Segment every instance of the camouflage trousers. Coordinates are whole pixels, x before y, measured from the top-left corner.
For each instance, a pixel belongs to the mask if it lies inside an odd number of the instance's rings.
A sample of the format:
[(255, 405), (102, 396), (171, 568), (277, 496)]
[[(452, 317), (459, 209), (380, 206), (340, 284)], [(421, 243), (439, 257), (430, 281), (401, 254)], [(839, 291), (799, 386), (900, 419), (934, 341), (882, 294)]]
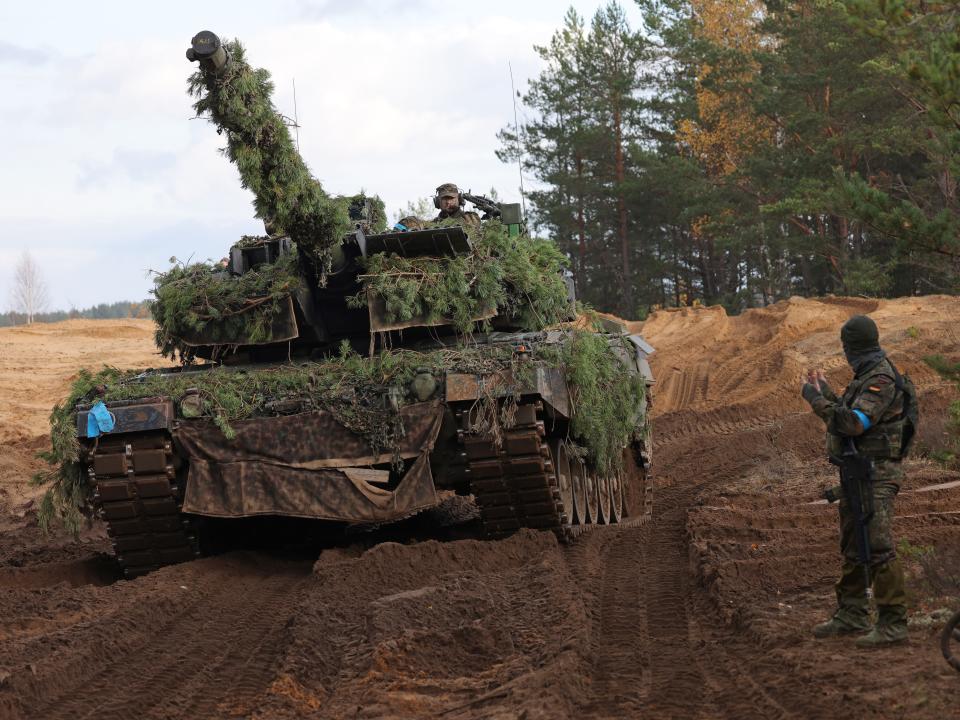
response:
[[(906, 598), (903, 570), (897, 557), (892, 528), (894, 498), (899, 491), (902, 472), (899, 463), (879, 462), (875, 466), (874, 497), (874, 513), (867, 526), (871, 555), (870, 578), (878, 613), (878, 624), (900, 624), (906, 622)], [(859, 564), (854, 518), (844, 498), (839, 504), (840, 540), (843, 561), (840, 578), (835, 587), (838, 604), (837, 615), (852, 622), (862, 622), (870, 612), (866, 592), (867, 586), (863, 567)]]

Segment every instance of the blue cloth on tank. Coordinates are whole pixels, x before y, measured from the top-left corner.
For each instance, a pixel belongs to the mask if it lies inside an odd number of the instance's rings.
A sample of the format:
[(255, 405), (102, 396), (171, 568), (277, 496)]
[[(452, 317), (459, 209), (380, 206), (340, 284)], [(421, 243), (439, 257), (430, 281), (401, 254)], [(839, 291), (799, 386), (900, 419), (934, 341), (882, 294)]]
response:
[(97, 437), (103, 432), (109, 432), (114, 429), (115, 422), (114, 417), (108, 410), (102, 401), (97, 401), (91, 408), (88, 413), (87, 432), (87, 437)]

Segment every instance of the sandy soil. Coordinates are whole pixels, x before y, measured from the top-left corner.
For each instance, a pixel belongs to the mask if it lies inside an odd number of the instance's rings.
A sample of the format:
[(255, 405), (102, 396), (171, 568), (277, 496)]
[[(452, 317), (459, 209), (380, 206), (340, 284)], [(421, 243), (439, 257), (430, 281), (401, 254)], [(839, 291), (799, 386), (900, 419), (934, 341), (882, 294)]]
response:
[(79, 368), (98, 369), (104, 365), (111, 365), (122, 369), (164, 366), (170, 364), (157, 353), (152, 340), (155, 326), (151, 320), (72, 320), (59, 323), (0, 328), (0, 429), (0, 444), (5, 449), (0, 456), (0, 513), (23, 512), (24, 504), (37, 497), (40, 491), (29, 486), (29, 479), (43, 464), (35, 458), (38, 451), (46, 449), (48, 442), (48, 418), (52, 407), (66, 396)]
[(944, 447), (946, 408), (957, 392), (921, 363), (923, 355), (939, 352), (960, 360), (960, 299), (928, 297), (878, 302), (851, 299), (793, 300), (731, 318), (715, 307), (658, 312), (642, 328), (654, 347), (657, 493), (653, 520), (640, 528), (602, 529), (563, 546), (550, 535), (527, 530), (503, 541), (425, 539), (423, 531), (362, 539), (309, 557), (241, 550), (168, 568), (134, 581), (118, 581), (101, 528), (92, 527), (78, 540), (38, 533), (22, 487), (43, 442), (45, 416), (79, 364), (155, 365), (148, 322), (82, 322), (0, 331), (0, 383), (9, 402), (0, 411), (0, 435), (5, 447), (0, 473), (5, 529), (0, 532), (0, 718), (387, 717), (512, 718), (941, 718), (953, 715), (958, 677), (939, 656), (933, 612), (958, 600), (923, 583), (922, 548), (930, 545), (945, 555), (960, 548), (960, 474), (922, 457), (911, 461), (896, 520), (911, 578), (911, 638), (907, 645), (860, 653), (849, 640), (813, 641), (808, 628), (828, 614), (838, 561), (835, 510), (815, 500), (834, 475), (822, 456), (822, 428), (798, 397), (799, 380), (808, 366), (824, 366), (835, 389), (851, 377), (839, 351), (838, 328), (852, 313), (874, 316), (892, 358), (920, 387), (924, 452)]

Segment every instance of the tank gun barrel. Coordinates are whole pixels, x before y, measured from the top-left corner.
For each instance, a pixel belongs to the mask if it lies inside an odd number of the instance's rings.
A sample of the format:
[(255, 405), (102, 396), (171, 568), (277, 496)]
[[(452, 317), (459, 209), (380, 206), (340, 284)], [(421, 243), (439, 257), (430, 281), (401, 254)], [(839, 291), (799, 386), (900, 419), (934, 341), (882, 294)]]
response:
[(301, 250), (316, 261), (321, 284), (331, 266), (332, 254), (350, 228), (346, 207), (326, 194), (318, 180), (313, 178), (295, 147), (284, 119), (273, 106), (272, 97), (274, 87), (266, 70), (252, 68), (246, 60), (244, 49), (238, 41), (223, 42), (214, 32), (204, 30), (195, 35), (186, 54), (189, 61), (198, 63), (199, 67), (189, 80), (189, 90), (197, 99), (194, 105), (197, 115), (207, 117), (227, 139), (227, 155), (240, 171), (242, 185), (253, 192), (256, 213), (273, 232), (287, 233)]

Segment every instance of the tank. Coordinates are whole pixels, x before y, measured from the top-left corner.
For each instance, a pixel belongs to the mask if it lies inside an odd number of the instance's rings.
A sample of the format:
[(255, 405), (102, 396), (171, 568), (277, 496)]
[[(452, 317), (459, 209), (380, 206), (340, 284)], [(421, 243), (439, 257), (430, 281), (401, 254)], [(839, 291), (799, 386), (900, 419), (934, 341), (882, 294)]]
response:
[(461, 496), (471, 498), (477, 530), (493, 540), (525, 527), (553, 531), (566, 540), (599, 525), (643, 522), (651, 513), (649, 390), (653, 380), (647, 359), (654, 349), (620, 322), (577, 308), (563, 257), (551, 242), (528, 235), (519, 206), (465, 193), (463, 199), (483, 214), (435, 220), (408, 218), (388, 229), (381, 200), (365, 194), (331, 197), (310, 173), (294, 147), (287, 124), (272, 104), (269, 74), (248, 65), (242, 46), (204, 30), (195, 36), (186, 57), (199, 65), (189, 82), (197, 113), (214, 123), (265, 227), (263, 236), (241, 238), (221, 261), (174, 265), (156, 278), (153, 307), (158, 350), (180, 363), (175, 367), (124, 372), (111, 368), (81, 373), (71, 395), (52, 415), (54, 486), (44, 506), (86, 506), (104, 519), (122, 570), (131, 577), (200, 555), (212, 529), (249, 517), (314, 520), (331, 532), (396, 523)]

